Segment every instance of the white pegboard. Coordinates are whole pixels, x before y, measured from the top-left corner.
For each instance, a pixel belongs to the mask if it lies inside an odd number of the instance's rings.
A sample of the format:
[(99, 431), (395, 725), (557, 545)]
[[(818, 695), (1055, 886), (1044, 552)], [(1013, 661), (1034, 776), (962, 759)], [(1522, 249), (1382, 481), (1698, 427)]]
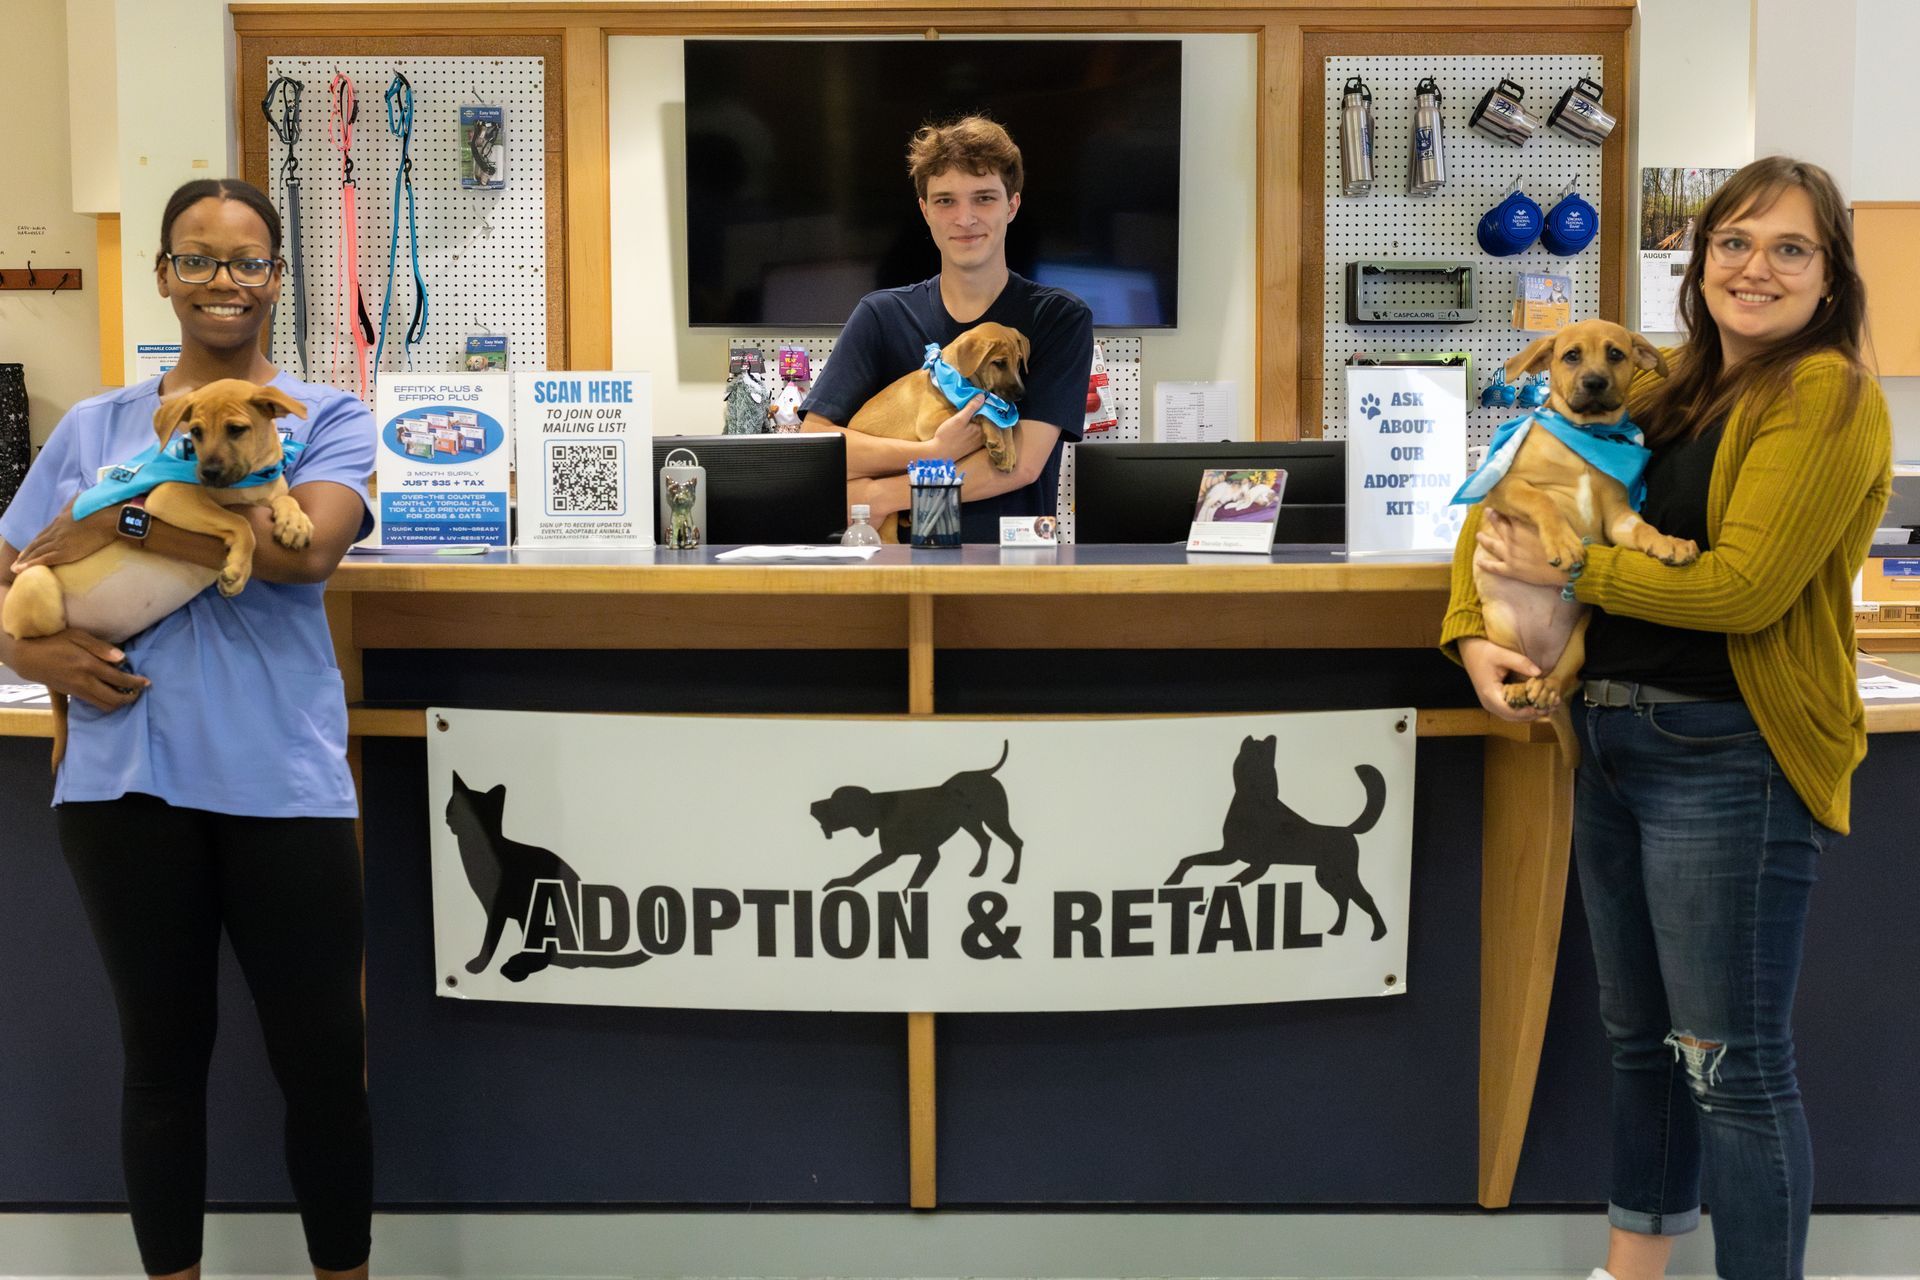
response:
[[(413, 372), (453, 372), (461, 367), (469, 334), (506, 334), (510, 370), (547, 368), (547, 274), (544, 58), (329, 58), (275, 57), (268, 61), (268, 81), (284, 75), (303, 84), (296, 154), (301, 185), (301, 241), (308, 319), (307, 380), (355, 391), (351, 340), (336, 331), (342, 199), (340, 154), (329, 141), (329, 83), (336, 70), (353, 78), (359, 110), (351, 147), (356, 193), (360, 286), (377, 333), (385, 299), (400, 138), (389, 130), (384, 95), (397, 71), (413, 86), (414, 116), (409, 150), (421, 271), (428, 295), (428, 325), (412, 356)], [(503, 108), (506, 155), (505, 187), (491, 192), (459, 187), (459, 107), (482, 103)], [(407, 371), (405, 335), (416, 305), (403, 196), (390, 316), (382, 369)], [(274, 330), (274, 363), (298, 373), (291, 290), (283, 288)], [(287, 148), (269, 131), (269, 192), (285, 218), (281, 171)]]
[[(1529, 54), (1415, 57), (1343, 56), (1326, 58), (1322, 416), (1326, 438), (1345, 438), (1346, 412), (1343, 367), (1355, 352), (1469, 351), (1478, 385), (1470, 390), (1468, 447), (1484, 447), (1494, 427), (1514, 414), (1513, 408), (1480, 408), (1477, 396), (1503, 362), (1536, 336), (1510, 327), (1516, 276), (1523, 271), (1571, 276), (1574, 319), (1598, 315), (1600, 258), (1599, 237), (1577, 256), (1562, 258), (1537, 245), (1518, 255), (1498, 259), (1483, 252), (1475, 238), (1479, 218), (1502, 199), (1514, 179), (1546, 212), (1570, 183), (1606, 218), (1601, 188), (1601, 149), (1545, 126), (1546, 114), (1578, 78), (1602, 79), (1602, 55)], [(1470, 262), (1475, 270), (1477, 320), (1467, 325), (1349, 326), (1345, 321), (1346, 263), (1371, 258)], [(1431, 75), (1441, 88), (1446, 187), (1430, 198), (1408, 197), (1405, 180), (1416, 83)], [(1343, 85), (1358, 74), (1372, 93), (1375, 193), (1358, 199), (1340, 196), (1340, 129)], [(1541, 126), (1524, 146), (1517, 147), (1469, 127), (1469, 117), (1483, 94), (1503, 77), (1525, 87), (1524, 105)]]
[[(1108, 386), (1103, 393), (1107, 404), (1116, 410), (1116, 425), (1098, 438), (1102, 442), (1139, 442), (1142, 438), (1141, 383), (1141, 338), (1100, 334), (1096, 338), (1107, 369)], [(801, 347), (808, 353), (810, 371), (817, 380), (828, 360), (836, 339), (835, 334), (785, 337), (758, 335), (729, 338), (728, 349), (756, 348), (762, 351), (764, 369), (777, 370), (777, 354), (781, 347)], [(1062, 541), (1072, 543), (1072, 533), (1074, 444), (1065, 444), (1063, 450), (1057, 509), (1060, 514), (1060, 534)]]

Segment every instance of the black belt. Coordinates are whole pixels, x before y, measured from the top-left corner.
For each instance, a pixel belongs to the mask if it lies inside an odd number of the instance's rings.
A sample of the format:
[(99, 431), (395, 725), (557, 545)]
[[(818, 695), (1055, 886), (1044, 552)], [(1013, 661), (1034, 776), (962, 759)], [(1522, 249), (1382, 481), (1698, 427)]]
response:
[(1621, 708), (1654, 703), (1674, 703), (1724, 700), (1701, 695), (1680, 692), (1638, 682), (1600, 678), (1584, 680), (1581, 693), (1590, 705), (1613, 708)]

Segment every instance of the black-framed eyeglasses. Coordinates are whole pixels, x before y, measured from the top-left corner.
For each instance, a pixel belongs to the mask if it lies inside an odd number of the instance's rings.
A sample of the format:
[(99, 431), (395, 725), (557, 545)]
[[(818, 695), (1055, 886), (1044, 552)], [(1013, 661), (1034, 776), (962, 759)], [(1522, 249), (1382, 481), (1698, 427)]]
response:
[(212, 281), (221, 267), (225, 267), (232, 282), (237, 286), (253, 288), (266, 285), (271, 280), (278, 259), (250, 257), (222, 260), (200, 254), (171, 254), (166, 255), (174, 273), (181, 282), (191, 284), (204, 284)]
[[(1764, 247), (1767, 259), (1774, 272), (1783, 275), (1795, 275), (1805, 272), (1818, 253), (1823, 252), (1822, 247), (1796, 240), (1780, 240)], [(1735, 269), (1745, 265), (1759, 247), (1748, 235), (1732, 232), (1722, 232), (1708, 238), (1710, 256), (1716, 265), (1724, 269)]]

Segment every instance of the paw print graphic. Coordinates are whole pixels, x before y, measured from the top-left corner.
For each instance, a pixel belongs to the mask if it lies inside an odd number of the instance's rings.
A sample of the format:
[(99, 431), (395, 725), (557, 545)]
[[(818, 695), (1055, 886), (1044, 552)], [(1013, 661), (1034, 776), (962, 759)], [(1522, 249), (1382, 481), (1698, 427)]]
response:
[(1364, 416), (1370, 420), (1378, 416), (1381, 411), (1378, 396), (1371, 394), (1366, 394), (1361, 401), (1361, 409)]
[(1448, 541), (1457, 539), (1463, 520), (1464, 508), (1448, 504), (1440, 507), (1433, 513), (1433, 536), (1437, 539)]

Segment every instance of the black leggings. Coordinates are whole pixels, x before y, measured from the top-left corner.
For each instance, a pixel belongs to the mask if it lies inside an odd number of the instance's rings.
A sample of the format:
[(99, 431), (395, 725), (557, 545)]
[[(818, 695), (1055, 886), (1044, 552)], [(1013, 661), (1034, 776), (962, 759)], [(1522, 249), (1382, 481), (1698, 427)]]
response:
[(234, 817), (172, 806), (149, 795), (129, 795), (113, 801), (62, 804), (57, 811), (61, 842), (108, 972), (119, 1012), (124, 1052), (122, 1147), (131, 1217), (143, 1265), (150, 1275), (191, 1268), (201, 1257), (206, 1161), (206, 1085), (216, 1029), (218, 943), (224, 925), (257, 1007), (273, 1071), (286, 1101), (285, 1154), (314, 1266), (346, 1271), (366, 1262), (370, 1251), (371, 1147), (364, 1073), (364, 1023), (360, 991), (363, 939), (361, 868), (351, 819)]

